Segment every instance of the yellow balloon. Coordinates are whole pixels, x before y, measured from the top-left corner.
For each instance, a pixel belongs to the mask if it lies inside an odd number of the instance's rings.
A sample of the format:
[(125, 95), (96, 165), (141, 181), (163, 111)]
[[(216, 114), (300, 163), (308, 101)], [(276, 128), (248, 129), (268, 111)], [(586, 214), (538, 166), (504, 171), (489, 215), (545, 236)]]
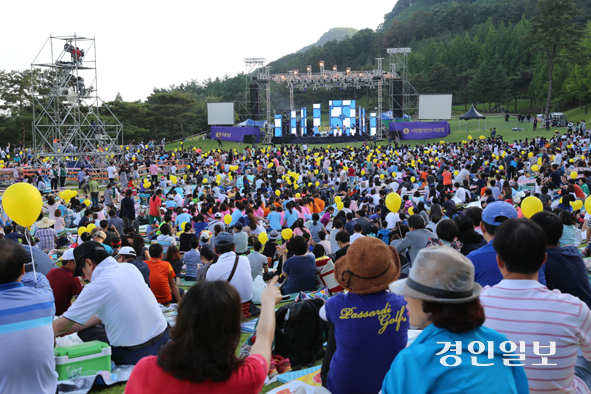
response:
[(192, 167), (189, 165), (187, 165), (187, 169), (190, 169)]
[(570, 174), (571, 179), (576, 179), (578, 175), (579, 174), (575, 171), (572, 171)]
[(388, 209), (392, 212), (396, 212), (400, 209), (401, 201), (401, 196), (394, 192), (387, 195), (386, 200), (386, 205)]
[(521, 208), (522, 212), (526, 218), (529, 218), (535, 214), (543, 210), (543, 204), (539, 198), (533, 196), (529, 196), (523, 200), (521, 204)]
[(208, 183), (208, 179), (204, 178), (202, 182), (205, 184)]
[(531, 168), (531, 169), (533, 172), (537, 172), (539, 171), (539, 167), (536, 163), (536, 165), (532, 165)]
[(455, 169), (454, 174), (456, 177), (459, 173), (459, 171), (457, 170), (456, 171)]
[(90, 206), (92, 204), (90, 200), (86, 199), (85, 201), (84, 199), (84, 203), (87, 207)]
[(342, 210), (344, 207), (344, 203), (342, 202), (337, 202), (337, 204), (336, 205), (338, 210)]
[(228, 226), (232, 221), (232, 216), (230, 214), (226, 214), (224, 217), (224, 221)]
[(283, 229), (281, 233), (283, 239), (288, 240), (292, 238), (293, 234), (293, 233), (292, 229), (288, 228), (284, 229)]
[(10, 218), (18, 224), (24, 227), (29, 227), (36, 222), (42, 209), (43, 201), (39, 191), (32, 185), (28, 183), (17, 183), (10, 186), (4, 193), (2, 201), (2, 205)]
[(416, 180), (417, 179), (413, 176), (412, 178), (411, 176), (411, 182), (413, 182), (413, 184)]
[(299, 193), (297, 193), (295, 197), (299, 199), (300, 197), (301, 199), (301, 194)]
[(86, 227), (81, 227), (79, 228), (78, 229), (78, 234), (80, 237), (83, 233), (88, 232)]
[(504, 170), (504, 166), (502, 165), (500, 165), (499, 168), (499, 170), (502, 170), (500, 171)]
[(277, 196), (280, 196), (281, 193), (280, 190), (276, 190), (275, 193)]
[(90, 223), (86, 228), (88, 232), (91, 232), (95, 227), (96, 229), (96, 225), (94, 223)]
[(316, 188), (317, 187), (321, 184), (317, 181), (316, 183), (315, 183)]
[(342, 201), (340, 196), (336, 196), (334, 200), (335, 200), (336, 203), (338, 203)]
[(260, 243), (262, 244), (266, 244), (268, 240), (268, 236), (266, 232), (261, 232), (263, 233), (260, 233), (258, 238)]
[(591, 213), (591, 196), (585, 200), (584, 206), (586, 211), (590, 213)]
[(411, 215), (415, 214), (414, 213), (413, 207), (410, 207), (408, 210), (408, 214)]

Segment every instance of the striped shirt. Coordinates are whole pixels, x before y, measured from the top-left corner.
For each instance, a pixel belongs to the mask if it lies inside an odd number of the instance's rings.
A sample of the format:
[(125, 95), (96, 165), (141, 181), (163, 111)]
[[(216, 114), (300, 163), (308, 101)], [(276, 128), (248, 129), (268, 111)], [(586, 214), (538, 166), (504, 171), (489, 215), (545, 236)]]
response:
[[(587, 305), (574, 296), (555, 290), (551, 291), (537, 281), (529, 280), (503, 280), (494, 287), (486, 287), (480, 296), (480, 300), (485, 310), (486, 320), (484, 325), (506, 335), (510, 341), (518, 344), (516, 353), (520, 352), (519, 341), (525, 341), (525, 370), (528, 378), (530, 393), (574, 393), (590, 393), (586, 385), (574, 372), (579, 347), (586, 359), (591, 359), (591, 313)], [(542, 358), (534, 354), (534, 341), (538, 341), (540, 346), (548, 346), (550, 341), (556, 342), (556, 353), (552, 356), (548, 356), (548, 364), (558, 364), (554, 366), (535, 366), (542, 363)], [(538, 354), (548, 354), (550, 349), (541, 347)]]
[[(54, 312), (54, 296), (48, 281), (44, 276), (38, 273), (39, 282), (36, 288), (25, 286), (19, 282), (8, 283), (0, 285), (0, 372), (0, 393), (38, 393), (55, 394), (57, 386), (57, 375), (55, 371), (54, 338), (52, 323)], [(32, 276), (32, 272), (23, 276), (23, 281)]]

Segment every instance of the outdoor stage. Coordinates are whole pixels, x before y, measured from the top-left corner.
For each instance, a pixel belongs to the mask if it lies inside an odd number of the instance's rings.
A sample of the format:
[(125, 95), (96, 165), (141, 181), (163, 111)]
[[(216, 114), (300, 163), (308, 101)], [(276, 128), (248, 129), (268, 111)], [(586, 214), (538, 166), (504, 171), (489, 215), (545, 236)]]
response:
[(311, 145), (320, 144), (324, 145), (328, 144), (345, 143), (354, 143), (359, 141), (363, 142), (368, 140), (371, 141), (373, 137), (356, 135), (352, 136), (331, 136), (319, 137), (305, 136), (299, 137), (295, 135), (288, 135), (281, 137), (273, 137), (272, 142), (275, 144), (289, 143), (292, 144), (307, 144)]

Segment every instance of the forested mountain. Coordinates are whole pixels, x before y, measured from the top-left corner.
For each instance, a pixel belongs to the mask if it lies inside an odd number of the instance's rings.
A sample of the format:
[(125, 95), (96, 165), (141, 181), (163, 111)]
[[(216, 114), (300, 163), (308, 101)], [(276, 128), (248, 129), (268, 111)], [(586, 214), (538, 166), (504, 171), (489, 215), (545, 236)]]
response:
[(313, 47), (321, 46), (330, 41), (340, 41), (346, 38), (353, 36), (358, 30), (353, 28), (349, 28), (337, 27), (338, 28), (333, 28), (328, 31), (321, 36), (319, 40), (315, 43), (302, 48), (299, 52), (304, 52), (308, 50)]

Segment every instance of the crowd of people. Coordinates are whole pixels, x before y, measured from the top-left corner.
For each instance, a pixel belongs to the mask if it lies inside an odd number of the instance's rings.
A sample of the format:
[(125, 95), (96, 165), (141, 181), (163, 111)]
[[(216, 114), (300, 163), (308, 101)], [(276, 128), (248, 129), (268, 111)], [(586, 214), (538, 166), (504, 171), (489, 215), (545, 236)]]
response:
[[(110, 344), (116, 365), (136, 365), (125, 389), (130, 393), (190, 392), (194, 391), (259, 393), (267, 378), (290, 369), (288, 361), (273, 354), (275, 306), (284, 296), (326, 288), (330, 296), (317, 315), (327, 328), (327, 344), (321, 369), (324, 392), (341, 393), (529, 392), (588, 393), (591, 387), (591, 288), (584, 259), (591, 232), (591, 216), (585, 208), (591, 184), (590, 138), (555, 132), (554, 137), (504, 141), (501, 135), (452, 143), (347, 147), (286, 145), (209, 151), (194, 148), (165, 151), (156, 146), (132, 149), (107, 168), (105, 181), (96, 178), (93, 167), (79, 169), (77, 192), (64, 193), (59, 164), (50, 162), (28, 179), (44, 196), (45, 206), (33, 228), (22, 228), (3, 212), (0, 251), (0, 335), (2, 346), (0, 392), (56, 392), (54, 337), (76, 333), (82, 341), (100, 340)], [(258, 316), (256, 336), (245, 357), (237, 357), (241, 321)], [(176, 324), (170, 329), (159, 305), (179, 304)], [(59, 267), (43, 269), (39, 255), (61, 254)], [(541, 208), (533, 212), (523, 204), (526, 197), (538, 197)], [(51, 177), (48, 195), (44, 177)], [(254, 284), (267, 282), (264, 291)]]

